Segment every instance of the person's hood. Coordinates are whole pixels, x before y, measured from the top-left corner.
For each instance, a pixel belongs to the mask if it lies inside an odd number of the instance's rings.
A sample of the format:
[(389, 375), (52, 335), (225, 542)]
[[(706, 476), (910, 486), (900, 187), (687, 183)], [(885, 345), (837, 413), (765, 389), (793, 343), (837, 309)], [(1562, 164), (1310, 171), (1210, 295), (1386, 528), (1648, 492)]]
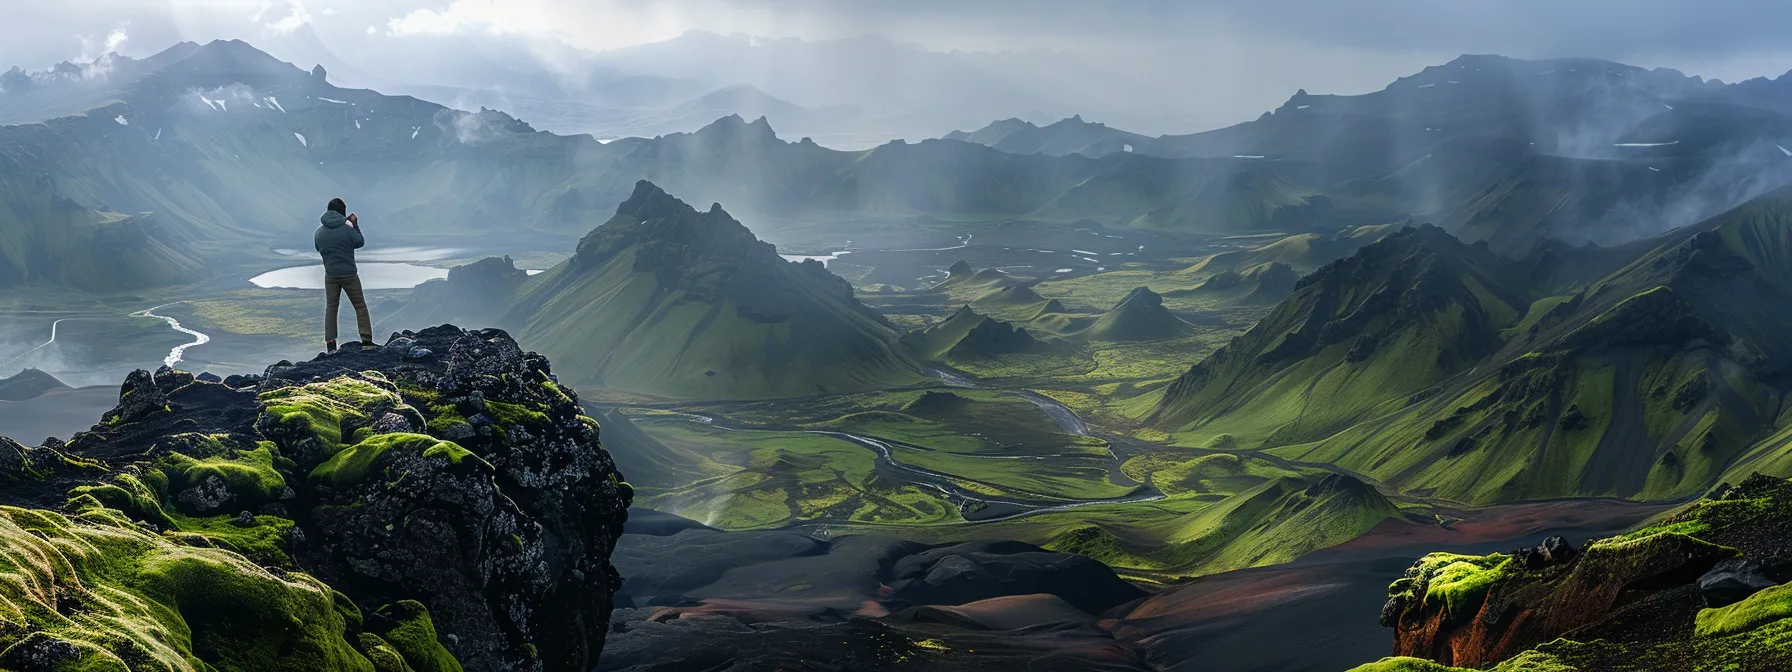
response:
[(347, 223), (347, 217), (343, 214), (328, 209), (320, 218), (322, 225), (327, 228), (337, 228), (343, 226)]

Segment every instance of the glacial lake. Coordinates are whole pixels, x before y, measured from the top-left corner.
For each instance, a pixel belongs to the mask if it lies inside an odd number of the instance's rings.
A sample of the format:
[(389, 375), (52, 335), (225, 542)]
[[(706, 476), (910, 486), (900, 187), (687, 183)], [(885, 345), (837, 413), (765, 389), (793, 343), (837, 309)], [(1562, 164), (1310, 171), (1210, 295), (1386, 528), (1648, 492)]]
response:
[[(358, 267), (363, 289), (408, 289), (432, 279), (446, 278), (449, 270), (405, 263), (361, 262)], [(323, 289), (324, 273), (322, 264), (284, 268), (267, 272), (250, 279), (251, 283), (262, 288)]]

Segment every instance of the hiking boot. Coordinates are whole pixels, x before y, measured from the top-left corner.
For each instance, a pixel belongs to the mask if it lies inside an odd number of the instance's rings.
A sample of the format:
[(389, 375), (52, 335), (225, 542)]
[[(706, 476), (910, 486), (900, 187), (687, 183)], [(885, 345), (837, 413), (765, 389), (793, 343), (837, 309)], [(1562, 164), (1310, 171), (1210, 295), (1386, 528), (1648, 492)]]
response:
[(326, 341), (326, 353), (335, 353), (338, 348), (336, 341)]
[(360, 343), (362, 349), (366, 350), (369, 349), (375, 349), (379, 347), (371, 340), (363, 339)]

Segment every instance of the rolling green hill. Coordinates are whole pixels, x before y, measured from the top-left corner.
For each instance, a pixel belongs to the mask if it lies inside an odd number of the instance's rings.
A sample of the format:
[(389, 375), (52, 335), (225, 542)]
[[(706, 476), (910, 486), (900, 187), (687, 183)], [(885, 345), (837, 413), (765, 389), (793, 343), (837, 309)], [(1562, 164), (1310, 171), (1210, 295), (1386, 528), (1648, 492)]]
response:
[(854, 300), (851, 287), (817, 262), (787, 263), (717, 205), (701, 213), (644, 180), (611, 220), (584, 237), (572, 258), (526, 283), (504, 311), (499, 323), (514, 326), (520, 341), (557, 359), (557, 372), (565, 379), (639, 393), (679, 398), (738, 399), (836, 393), (920, 382), (922, 370), (895, 345), (896, 335), (881, 316)]

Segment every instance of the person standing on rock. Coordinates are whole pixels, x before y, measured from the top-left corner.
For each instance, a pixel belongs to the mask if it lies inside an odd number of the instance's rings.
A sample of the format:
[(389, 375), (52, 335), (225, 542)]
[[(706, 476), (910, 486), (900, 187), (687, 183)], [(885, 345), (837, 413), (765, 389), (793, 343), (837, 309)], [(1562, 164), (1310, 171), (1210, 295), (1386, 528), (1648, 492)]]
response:
[(324, 286), (326, 297), (325, 331), (326, 349), (330, 352), (337, 351), (338, 321), (341, 294), (346, 293), (355, 312), (361, 347), (366, 348), (374, 347), (370, 315), (366, 304), (355, 258), (355, 250), (365, 246), (365, 239), (358, 225), (357, 214), (347, 212), (345, 202), (339, 198), (332, 198), (321, 218), (321, 224), (314, 234), (315, 248), (322, 258), (325, 273)]

